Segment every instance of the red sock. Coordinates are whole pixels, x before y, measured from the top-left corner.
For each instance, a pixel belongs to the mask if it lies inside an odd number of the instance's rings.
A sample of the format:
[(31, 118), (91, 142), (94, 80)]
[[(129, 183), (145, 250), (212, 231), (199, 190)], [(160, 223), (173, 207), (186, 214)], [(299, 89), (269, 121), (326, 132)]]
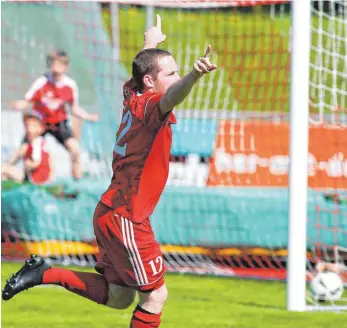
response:
[(162, 313), (158, 314), (151, 313), (143, 309), (139, 306), (137, 306), (134, 311), (133, 314), (130, 325), (130, 328), (155, 328), (159, 327), (160, 323), (160, 318), (161, 314)]
[(104, 276), (98, 274), (86, 272), (79, 272), (65, 269), (57, 268), (50, 268), (44, 272), (42, 282), (44, 284), (54, 284), (59, 285), (63, 287), (67, 290), (84, 297), (89, 299), (99, 304), (106, 304), (108, 299), (108, 283)]

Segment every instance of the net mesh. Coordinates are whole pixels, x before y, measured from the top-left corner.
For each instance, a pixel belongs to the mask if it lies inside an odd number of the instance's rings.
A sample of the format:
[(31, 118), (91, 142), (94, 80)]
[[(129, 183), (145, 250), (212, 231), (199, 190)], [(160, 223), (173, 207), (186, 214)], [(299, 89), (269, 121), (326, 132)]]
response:
[(311, 90), (310, 94), (312, 111), (317, 113), (317, 119), (310, 121), (314, 124), (321, 123), (330, 123), (333, 125), (339, 125), (346, 126), (347, 96), (347, 85), (346, 78), (347, 74), (346, 55), (346, 13), (347, 7), (345, 1), (334, 1), (328, 2), (320, 1), (313, 7), (312, 38), (314, 41), (311, 45), (311, 77), (310, 82)]
[[(9, 119), (21, 128), (21, 116), (14, 114), (9, 105), (10, 101), (23, 98), (29, 87), (38, 76), (46, 71), (46, 54), (56, 48), (66, 50), (71, 59), (69, 75), (75, 79), (79, 88), (80, 102), (88, 112), (100, 113), (100, 125), (85, 123), (82, 132), (81, 139), (84, 151), (84, 171), (93, 175), (109, 176), (110, 172), (109, 165), (103, 165), (110, 162), (113, 148), (109, 140), (113, 140), (114, 132), (114, 123), (118, 120), (122, 102), (121, 97), (121, 87), (128, 75), (121, 63), (114, 60), (112, 46), (104, 27), (99, 4), (91, 2), (59, 2), (57, 3), (4, 3), (2, 7), (2, 82), (2, 119), (6, 146), (12, 150), (20, 144), (22, 136), (21, 132), (6, 123)], [(53, 151), (57, 153), (57, 174), (64, 177), (70, 173), (68, 155), (58, 147)], [(90, 161), (95, 162), (98, 168), (97, 172), (89, 170), (87, 165)]]
[[(324, 142), (326, 149), (323, 156), (323, 151), (317, 152), (316, 156), (310, 154), (311, 160), (310, 170), (311, 176), (315, 175), (321, 179), (329, 179), (329, 183), (323, 185), (318, 181), (309, 181), (316, 194), (316, 211), (308, 214), (308, 244), (311, 245), (309, 258), (312, 262), (311, 273), (323, 264), (330, 271), (338, 272), (346, 285), (346, 268), (344, 264), (347, 258), (344, 251), (347, 244), (346, 169), (346, 153), (344, 145), (346, 141), (346, 107), (347, 96), (346, 92), (347, 60), (346, 54), (347, 48), (347, 4), (343, 1), (318, 1), (312, 6), (311, 47), (310, 80), (310, 109), (311, 115), (310, 119), (311, 127), (310, 132), (311, 146), (315, 140)], [(317, 302), (312, 294), (308, 292), (308, 300), (316, 307), (322, 308), (322, 304)], [(346, 295), (334, 305), (345, 308), (347, 303)], [(326, 302), (325, 306), (333, 302)]]
[[(168, 269), (174, 271), (246, 276), (269, 279), (284, 279), (286, 274), (288, 218), (287, 197), (289, 155), (289, 141), (290, 25), (291, 5), (285, 1), (117, 1), (109, 5), (89, 2), (23, 3), (4, 3), (2, 7), (2, 107), (2, 153), (7, 154), (20, 144), (20, 117), (8, 108), (8, 101), (22, 97), (31, 81), (44, 70), (45, 53), (53, 47), (64, 47), (72, 57), (70, 73), (80, 87), (81, 103), (88, 111), (101, 113), (101, 123), (93, 125), (85, 123), (81, 139), (85, 158), (83, 168), (90, 177), (81, 182), (79, 193), (59, 190), (59, 186), (35, 189), (27, 185), (18, 190), (10, 187), (3, 197), (2, 224), (6, 258), (25, 256), (33, 251), (64, 263), (92, 264), (96, 250), (93, 232), (87, 229), (99, 196), (107, 186), (110, 173), (110, 159), (121, 107), (121, 84), (130, 73), (132, 60), (141, 47), (148, 17), (153, 17), (152, 9), (138, 4), (153, 5), (162, 18), (163, 29), (168, 38), (163, 46), (173, 54), (183, 75), (190, 70), (195, 60), (203, 54), (208, 43), (212, 45), (212, 61), (218, 63), (219, 69), (200, 81), (191, 94), (176, 110), (178, 123), (173, 129), (174, 136), (168, 185), (152, 218), (152, 225), (164, 253)], [(308, 226), (308, 268), (313, 271), (318, 262), (336, 263), (335, 249), (339, 249), (338, 262), (346, 261), (347, 233), (347, 155), (346, 150), (347, 30), (346, 3), (337, 1), (312, 1), (312, 18), (310, 82), (310, 116)], [(55, 148), (59, 166), (70, 161), (64, 151)], [(27, 218), (19, 218), (23, 208), (32, 208)], [(70, 171), (66, 168), (60, 172), (64, 178)], [(8, 120), (16, 122), (16, 126), (7, 124)]]

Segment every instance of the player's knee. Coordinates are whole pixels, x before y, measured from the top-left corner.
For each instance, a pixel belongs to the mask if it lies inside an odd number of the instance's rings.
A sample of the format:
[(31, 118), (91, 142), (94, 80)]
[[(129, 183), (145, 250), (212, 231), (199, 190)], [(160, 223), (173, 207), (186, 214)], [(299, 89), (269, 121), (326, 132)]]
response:
[(127, 288), (119, 288), (119, 286), (115, 286), (111, 284), (109, 286), (108, 296), (108, 300), (106, 304), (106, 306), (117, 309), (126, 309), (133, 304), (136, 295), (135, 291)]
[(77, 139), (73, 138), (71, 138), (66, 141), (65, 145), (71, 156), (72, 160), (73, 161), (75, 162), (79, 161), (80, 157), (80, 152), (79, 145)]
[(158, 289), (153, 291), (146, 296), (142, 303), (147, 305), (145, 307), (154, 313), (158, 313), (161, 312), (168, 297), (168, 291), (166, 286), (165, 284)]
[(79, 152), (75, 152), (77, 153), (71, 153), (71, 157), (73, 162), (78, 162), (80, 161), (80, 157)]
[(164, 305), (168, 297), (168, 290), (166, 286), (166, 284), (165, 283), (162, 287), (155, 291), (151, 293), (150, 299), (152, 298), (154, 302)]

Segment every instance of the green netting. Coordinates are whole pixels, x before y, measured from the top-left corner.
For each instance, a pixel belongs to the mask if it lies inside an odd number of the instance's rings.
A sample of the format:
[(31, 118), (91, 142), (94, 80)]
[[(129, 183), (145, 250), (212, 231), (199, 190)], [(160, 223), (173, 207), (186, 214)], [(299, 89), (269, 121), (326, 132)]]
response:
[[(190, 246), (225, 247), (230, 246), (245, 247), (286, 248), (288, 240), (288, 193), (286, 189), (228, 188), (213, 188), (205, 190), (198, 188), (167, 187), (151, 219), (153, 229), (159, 243)], [(2, 193), (2, 231), (7, 232), (16, 232), (17, 236), (26, 240), (56, 240), (89, 241), (94, 239), (92, 222), (93, 212), (108, 181), (91, 183), (86, 181), (80, 185), (81, 189), (77, 196), (72, 199), (60, 199), (55, 196), (46, 188), (30, 186), (17, 187)], [(337, 243), (341, 246), (347, 247), (347, 238), (344, 232), (347, 228), (347, 223), (343, 216), (347, 209), (347, 204), (337, 204), (318, 193), (310, 191), (308, 199), (308, 218), (311, 222), (308, 226), (308, 248), (318, 243), (333, 246)], [(320, 208), (320, 214), (317, 218), (316, 208)]]
[[(2, 31), (2, 51), (1, 55), (2, 61), (2, 108), (8, 107), (8, 100), (21, 99), (32, 82), (42, 73), (46, 70), (45, 61), (47, 52), (55, 48), (65, 49), (69, 54), (71, 62), (69, 73), (78, 83), (80, 94), (80, 103), (89, 111), (100, 113), (101, 121), (99, 125), (88, 124), (83, 137), (83, 144), (85, 148), (89, 148), (96, 152), (110, 152), (112, 148), (112, 143), (121, 107), (122, 100), (121, 96), (122, 84), (127, 77), (127, 73), (121, 64), (113, 59), (113, 50), (103, 24), (98, 3), (86, 2), (65, 2), (63, 3), (2, 3), (1, 21)], [(106, 149), (96, 146), (106, 144), (110, 147)]]

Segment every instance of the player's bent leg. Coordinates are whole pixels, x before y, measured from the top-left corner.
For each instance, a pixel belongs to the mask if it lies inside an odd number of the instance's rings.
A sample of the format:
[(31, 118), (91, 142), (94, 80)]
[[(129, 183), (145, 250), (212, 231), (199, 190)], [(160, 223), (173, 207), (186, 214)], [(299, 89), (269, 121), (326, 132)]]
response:
[(139, 292), (139, 299), (140, 297), (139, 305), (141, 308), (149, 312), (158, 314), (162, 312), (166, 300), (167, 300), (168, 296), (168, 292), (165, 282), (160, 288), (152, 291), (148, 293), (144, 292)]
[(71, 154), (72, 166), (72, 176), (76, 179), (77, 179), (81, 178), (82, 174), (82, 172), (80, 162), (80, 152), (79, 143), (77, 139), (73, 137), (66, 139), (64, 143), (64, 144), (66, 148), (70, 153)]
[(82, 130), (82, 126), (84, 121), (81, 119), (77, 117), (73, 116), (71, 119), (72, 132), (73, 132), (74, 137), (78, 140), (80, 140)]
[(100, 251), (96, 267), (99, 272), (103, 272), (108, 282), (118, 285), (128, 286), (137, 290), (140, 295), (140, 302), (134, 311), (131, 323), (131, 328), (142, 328), (159, 327), (161, 312), (168, 295), (166, 286), (164, 282), (164, 271), (165, 273), (164, 260), (159, 245), (155, 240), (154, 234), (151, 227), (149, 218), (138, 224), (136, 224), (121, 216), (115, 211), (101, 203), (99, 203), (95, 211), (93, 223), (94, 223), (94, 230)]
[(32, 287), (44, 284), (52, 284), (62, 286), (67, 290), (100, 304), (106, 305), (108, 301), (108, 294), (109, 288), (107, 280), (102, 275), (94, 273), (73, 271), (66, 269), (50, 267), (41, 257), (32, 255), (30, 260), (26, 261), (23, 267), (8, 280), (2, 292), (2, 298), (7, 301), (17, 294)]
[(109, 284), (108, 295), (108, 302), (107, 300), (106, 306), (117, 309), (126, 309), (131, 305), (132, 305), (135, 299), (136, 293), (134, 289), (113, 284)]
[(168, 296), (168, 291), (166, 286), (163, 277), (156, 284), (157, 289), (152, 290), (143, 292), (139, 292), (140, 301), (138, 305), (135, 309), (132, 316), (130, 328), (155, 328), (160, 326), (161, 319), (160, 321), (162, 311), (166, 300)]
[(99, 304), (106, 305), (108, 300), (108, 292), (109, 288), (108, 283), (104, 276), (96, 273), (88, 272), (82, 272), (76, 271), (60, 268), (51, 268), (44, 272), (42, 280), (42, 284), (53, 284), (58, 285), (63, 287), (67, 290), (92, 301)]
[(3, 163), (1, 169), (2, 178), (5, 180), (5, 179), (9, 179), (18, 182), (23, 182), (25, 177), (25, 174), (23, 170), (14, 166)]

